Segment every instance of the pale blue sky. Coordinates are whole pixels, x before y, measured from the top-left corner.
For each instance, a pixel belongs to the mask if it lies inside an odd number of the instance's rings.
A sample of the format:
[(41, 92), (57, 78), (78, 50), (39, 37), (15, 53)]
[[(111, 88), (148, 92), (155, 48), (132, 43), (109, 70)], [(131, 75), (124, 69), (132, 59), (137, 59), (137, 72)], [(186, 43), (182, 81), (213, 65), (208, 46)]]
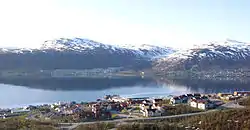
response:
[(224, 40), (228, 38), (249, 42), (250, 26), (250, 0), (11, 0), (5, 1), (0, 1), (0, 46), (36, 47), (44, 41), (57, 38), (64, 37), (68, 38), (77, 37), (87, 38), (105, 43), (116, 44), (157, 44), (169, 46), (186, 47), (195, 44), (203, 43), (209, 41)]

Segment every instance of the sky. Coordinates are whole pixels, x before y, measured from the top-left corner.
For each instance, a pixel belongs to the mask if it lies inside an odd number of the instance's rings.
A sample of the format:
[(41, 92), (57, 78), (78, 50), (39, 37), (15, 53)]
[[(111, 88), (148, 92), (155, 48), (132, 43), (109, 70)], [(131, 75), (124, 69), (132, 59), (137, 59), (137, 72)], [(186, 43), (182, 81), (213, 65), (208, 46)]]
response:
[(108, 44), (148, 44), (169, 46), (178, 47), (188, 47), (194, 44), (202, 44), (209, 41), (225, 40), (227, 38), (248, 42), (250, 41), (250, 1), (248, 0), (0, 0), (0, 47), (38, 47), (45, 41), (60, 38), (71, 38), (76, 37), (85, 38)]

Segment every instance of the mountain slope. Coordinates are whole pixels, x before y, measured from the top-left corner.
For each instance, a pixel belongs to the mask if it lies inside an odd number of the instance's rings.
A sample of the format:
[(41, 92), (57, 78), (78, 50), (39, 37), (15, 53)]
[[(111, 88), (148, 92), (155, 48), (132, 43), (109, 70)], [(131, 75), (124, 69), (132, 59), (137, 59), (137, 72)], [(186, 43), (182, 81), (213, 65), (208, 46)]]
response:
[(154, 70), (158, 72), (178, 71), (193, 70), (204, 71), (215, 70), (236, 69), (240, 68), (243, 69), (245, 68), (248, 69), (250, 68), (250, 44), (233, 40), (228, 39), (224, 42), (212, 42), (208, 44), (204, 44), (200, 46), (196, 46), (192, 48), (192, 49), (179, 51), (169, 55), (168, 57), (164, 58), (157, 59), (154, 63)]
[(165, 47), (161, 47), (150, 45), (144, 44), (135, 46), (133, 45), (113, 45), (103, 44), (92, 40), (86, 39), (76, 38), (72, 39), (60, 38), (61, 39), (47, 41), (42, 45), (41, 49), (44, 50), (52, 50), (63, 51), (68, 50), (66, 51), (85, 52), (91, 50), (93, 50), (94, 51), (99, 49), (108, 50), (110, 54), (111, 53), (117, 52), (122, 53), (129, 53), (132, 55), (139, 57), (152, 58), (156, 56), (169, 54), (170, 53), (174, 52), (175, 51), (171, 48)]
[(139, 69), (151, 67), (151, 60), (155, 57), (172, 53), (174, 50), (170, 48), (166, 48), (148, 45), (143, 45), (136, 48), (124, 46), (119, 46), (103, 44), (92, 40), (78, 38), (68, 39), (64, 38), (60, 38), (60, 39), (45, 41), (41, 48), (37, 49), (8, 49), (4, 48), (0, 49), (0, 70), (24, 70), (59, 69), (86, 69), (97, 68), (120, 67), (131, 68), (135, 69)]

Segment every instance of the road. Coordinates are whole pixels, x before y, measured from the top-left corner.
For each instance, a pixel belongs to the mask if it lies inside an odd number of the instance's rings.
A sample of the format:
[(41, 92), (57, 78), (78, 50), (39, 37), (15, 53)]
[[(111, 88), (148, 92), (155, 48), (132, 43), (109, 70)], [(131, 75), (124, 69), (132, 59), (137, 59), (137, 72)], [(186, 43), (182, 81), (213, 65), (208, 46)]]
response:
[[(224, 104), (219, 107), (229, 108), (230, 110), (230, 108), (233, 109), (245, 108), (245, 106), (239, 105), (238, 101), (236, 99), (235, 101), (231, 101)], [(244, 99), (243, 97), (242, 99)]]
[(238, 104), (238, 103), (233, 102), (229, 102), (227, 103), (222, 105), (222, 107), (227, 108), (245, 108), (245, 107)]
[[(142, 118), (134, 116), (130, 116), (134, 118), (127, 118), (112, 120), (102, 121), (88, 122), (72, 123), (63, 123), (59, 124), (62, 126), (59, 128), (63, 129), (70, 130), (74, 129), (80, 125), (85, 125), (99, 123), (119, 123), (129, 121), (147, 120), (151, 120), (168, 119), (172, 118), (185, 117), (192, 116), (206, 114), (212, 112), (214, 112), (220, 110), (220, 108), (234, 108), (232, 109), (239, 108), (243, 108), (245, 107), (240, 105), (234, 101), (231, 101), (224, 104), (220, 107), (217, 109), (215, 109), (203, 112), (193, 113), (184, 114), (168, 116), (151, 117), (147, 118)], [(129, 117), (123, 114), (120, 114), (121, 117)]]
[(72, 123), (63, 123), (59, 124), (61, 125), (60, 129), (63, 129), (70, 130), (74, 129), (80, 125), (94, 124), (97, 123), (116, 123), (130, 121), (147, 120), (151, 120), (168, 119), (172, 118), (185, 117), (199, 115), (206, 114), (212, 112), (219, 111), (216, 109), (212, 110), (206, 111), (205, 112), (193, 113), (184, 114), (169, 116), (152, 117), (148, 118), (134, 118), (118, 119), (114, 120), (102, 121), (88, 122)]

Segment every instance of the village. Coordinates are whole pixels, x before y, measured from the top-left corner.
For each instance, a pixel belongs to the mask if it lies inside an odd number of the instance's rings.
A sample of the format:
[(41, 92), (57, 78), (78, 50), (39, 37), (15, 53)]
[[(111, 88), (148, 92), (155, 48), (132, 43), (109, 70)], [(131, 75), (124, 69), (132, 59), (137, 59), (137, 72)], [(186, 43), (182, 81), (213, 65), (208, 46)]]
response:
[(126, 118), (143, 118), (174, 115), (192, 113), (212, 110), (215, 109), (238, 108), (242, 107), (236, 102), (240, 99), (246, 97), (250, 95), (250, 91), (236, 91), (233, 93), (203, 94), (198, 93), (178, 95), (179, 96), (173, 96), (170, 98), (151, 98), (147, 97), (133, 98), (128, 98), (122, 97), (118, 95), (107, 95), (101, 99), (98, 99), (94, 102), (83, 102), (79, 103), (73, 102), (61, 102), (50, 104), (37, 105), (37, 106), (30, 105), (25, 107), (20, 108), (16, 108), (0, 109), (0, 118), (4, 119), (13, 117), (18, 116), (24, 116), (28, 119), (41, 120), (50, 120), (60, 122), (81, 122), (107, 120), (112, 120)]
[(145, 74), (143, 73), (145, 72), (137, 72), (127, 69), (125, 69), (121, 67), (107, 67), (109, 68), (104, 68), (86, 69), (81, 69), (83, 70), (75, 69), (63, 69), (47, 70), (43, 70), (25, 71), (0, 70), (0, 77), (9, 77), (7, 78), (16, 77), (42, 77), (63, 78), (80, 78), (78, 77), (85, 78), (112, 78), (128, 76), (134, 77), (135, 76), (142, 76), (141, 73)]

